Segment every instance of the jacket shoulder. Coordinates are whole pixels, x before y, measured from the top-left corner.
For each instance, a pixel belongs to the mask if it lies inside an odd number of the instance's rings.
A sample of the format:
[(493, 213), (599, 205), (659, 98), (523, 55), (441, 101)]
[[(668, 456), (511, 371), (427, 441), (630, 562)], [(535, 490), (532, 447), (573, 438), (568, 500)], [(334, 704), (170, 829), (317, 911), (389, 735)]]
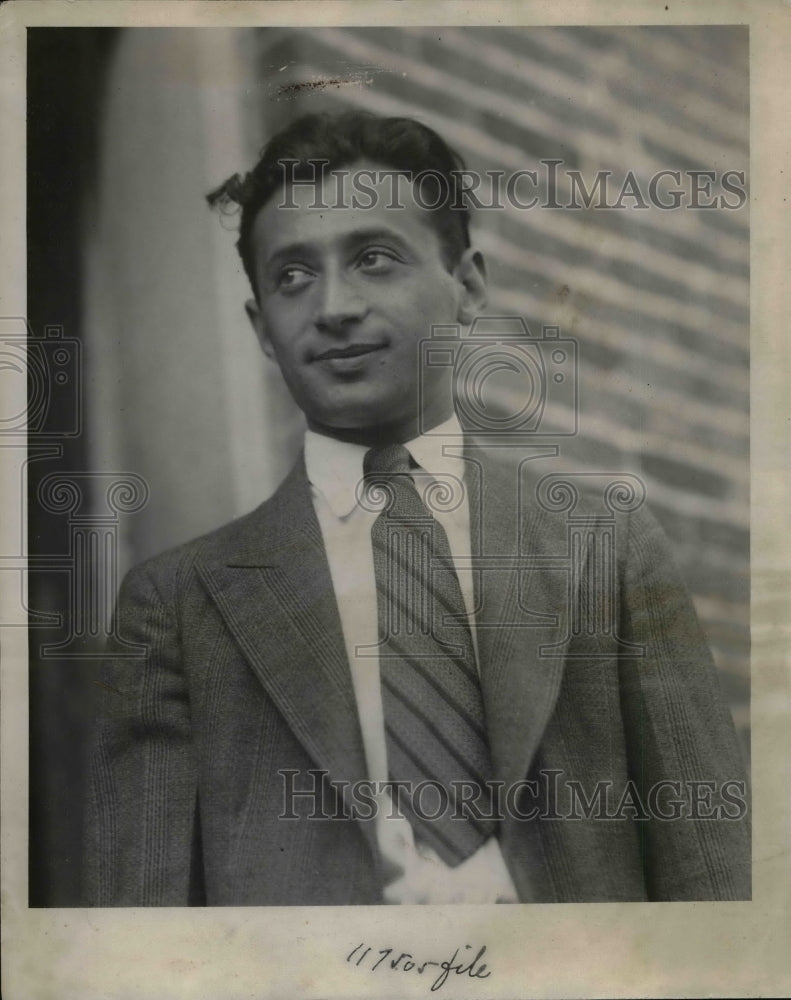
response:
[(172, 588), (181, 589), (190, 583), (198, 564), (220, 561), (246, 549), (254, 539), (256, 545), (266, 545), (266, 539), (289, 515), (295, 494), (308, 487), (302, 463), (298, 461), (293, 470), (270, 497), (253, 510), (204, 534), (175, 546), (139, 562), (129, 570), (123, 586), (144, 580), (159, 590), (163, 599), (168, 599)]

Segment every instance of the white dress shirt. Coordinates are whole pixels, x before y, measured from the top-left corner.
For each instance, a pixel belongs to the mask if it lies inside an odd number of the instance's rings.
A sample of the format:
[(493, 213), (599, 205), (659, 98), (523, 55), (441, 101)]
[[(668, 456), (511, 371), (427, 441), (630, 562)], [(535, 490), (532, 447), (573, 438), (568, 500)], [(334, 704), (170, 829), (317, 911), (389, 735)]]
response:
[[(387, 756), (377, 650), (378, 628), (376, 588), (370, 529), (378, 514), (360, 505), (357, 491), (363, 477), (363, 460), (368, 448), (307, 431), (305, 438), (305, 461), (315, 509), (323, 538), (338, 606), (360, 721), (369, 779), (383, 786), (388, 779)], [(388, 792), (378, 795), (377, 840), (387, 870), (393, 874), (384, 892), (387, 903), (476, 903), (517, 900), (516, 892), (502, 857), (498, 840), (493, 836), (463, 863), (452, 869), (427, 845), (416, 844), (410, 823), (395, 810)], [(431, 510), (446, 531), (452, 556), (456, 561), (470, 554), (469, 506), (461, 486), (464, 474), (461, 430), (455, 416), (432, 432), (405, 444), (420, 469), (415, 478), (427, 477), (458, 492), (462, 501), (451, 510)], [(474, 608), (472, 570), (456, 566), (475, 644)]]

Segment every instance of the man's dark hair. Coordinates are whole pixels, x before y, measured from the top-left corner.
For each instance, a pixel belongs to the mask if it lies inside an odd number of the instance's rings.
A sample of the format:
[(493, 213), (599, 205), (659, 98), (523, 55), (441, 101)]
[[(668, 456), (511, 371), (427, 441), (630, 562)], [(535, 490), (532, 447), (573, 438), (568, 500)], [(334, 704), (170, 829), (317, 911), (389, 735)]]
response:
[[(254, 256), (251, 235), (255, 218), (260, 210), (288, 179), (312, 180), (363, 159), (406, 173), (413, 179), (426, 172), (421, 181), (422, 204), (438, 206), (426, 209), (440, 239), (446, 267), (452, 270), (469, 244), (469, 210), (463, 199), (459, 172), (465, 170), (464, 161), (434, 130), (416, 120), (404, 117), (383, 117), (363, 112), (352, 111), (339, 114), (313, 113), (301, 116), (273, 137), (262, 150), (258, 164), (243, 178), (237, 173), (206, 198), (212, 206), (235, 204), (242, 208), (237, 247), (250, 283), (256, 295)], [(282, 161), (297, 161), (285, 172)]]

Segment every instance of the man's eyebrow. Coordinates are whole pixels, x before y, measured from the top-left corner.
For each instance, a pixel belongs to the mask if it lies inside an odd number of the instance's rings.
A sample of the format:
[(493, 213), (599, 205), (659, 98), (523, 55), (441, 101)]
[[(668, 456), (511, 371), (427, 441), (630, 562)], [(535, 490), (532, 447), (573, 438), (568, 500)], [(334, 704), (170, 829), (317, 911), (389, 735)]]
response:
[(409, 245), (397, 232), (385, 226), (380, 226), (362, 230), (356, 230), (346, 235), (342, 241), (345, 245), (351, 248), (364, 244), (382, 241), (393, 243), (405, 251), (409, 251)]
[(275, 250), (264, 262), (266, 268), (271, 268), (276, 266), (283, 261), (297, 257), (307, 257), (313, 252), (313, 248), (309, 242), (300, 241), (286, 245)]
[[(405, 253), (410, 253), (410, 247), (403, 237), (393, 230), (385, 226), (379, 226), (366, 229), (352, 231), (340, 237), (339, 242), (344, 250), (352, 250), (366, 244), (384, 241), (395, 245)], [(265, 260), (265, 267), (269, 269), (277, 266), (284, 261), (296, 258), (308, 258), (316, 253), (316, 245), (308, 241), (298, 241), (278, 248)]]

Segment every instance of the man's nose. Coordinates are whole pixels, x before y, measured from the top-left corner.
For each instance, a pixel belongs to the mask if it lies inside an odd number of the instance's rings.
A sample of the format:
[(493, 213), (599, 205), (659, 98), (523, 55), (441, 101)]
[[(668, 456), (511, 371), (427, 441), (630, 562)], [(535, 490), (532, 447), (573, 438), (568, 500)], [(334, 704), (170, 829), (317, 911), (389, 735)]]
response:
[(328, 332), (340, 332), (351, 323), (362, 319), (367, 311), (367, 303), (354, 282), (341, 271), (325, 273), (323, 278), (320, 297), (318, 302), (315, 323), (320, 330)]

